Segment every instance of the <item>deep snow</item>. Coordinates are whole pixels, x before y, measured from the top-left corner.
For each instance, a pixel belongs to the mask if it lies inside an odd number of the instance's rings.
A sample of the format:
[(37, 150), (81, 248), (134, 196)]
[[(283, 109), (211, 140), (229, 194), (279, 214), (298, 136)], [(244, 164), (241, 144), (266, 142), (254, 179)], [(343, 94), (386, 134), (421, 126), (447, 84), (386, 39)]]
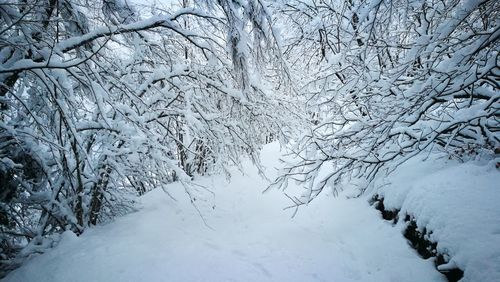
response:
[[(421, 229), (425, 228), (431, 231), (430, 240), (437, 243), (437, 251), (449, 256), (449, 263), (439, 267), (443, 269), (457, 267), (465, 271), (463, 281), (500, 281), (500, 172), (495, 166), (496, 160), (488, 160), (484, 158), (479, 161), (471, 161), (463, 163), (453, 159), (449, 160), (445, 155), (433, 154), (429, 156), (422, 155), (410, 160), (397, 169), (394, 174), (387, 178), (379, 179), (374, 186), (379, 188), (371, 192), (384, 198), (384, 205), (387, 210), (399, 209), (401, 215), (408, 214), (416, 219), (417, 226)], [(405, 224), (402, 220), (399, 225)]]
[[(10, 273), (4, 281), (49, 281), (53, 282), (90, 281), (101, 282), (118, 281), (396, 281), (443, 281), (445, 277), (435, 270), (432, 260), (423, 260), (409, 246), (397, 228), (380, 219), (379, 213), (367, 203), (366, 198), (348, 200), (344, 195), (334, 197), (325, 193), (307, 207), (300, 210), (295, 218), (290, 218), (291, 211), (282, 209), (291, 203), (279, 190), (261, 194), (268, 183), (257, 175), (257, 170), (247, 162), (242, 165), (246, 175), (235, 171), (229, 183), (222, 177), (199, 178), (196, 182), (212, 190), (213, 195), (199, 187), (199, 192), (204, 195), (195, 201), (204, 217), (208, 228), (190, 202), (181, 184), (172, 184), (168, 191), (175, 196), (175, 201), (158, 188), (141, 198), (142, 208), (109, 224), (93, 228), (78, 237), (71, 233), (64, 233), (58, 246), (42, 255), (31, 258), (24, 266)], [(278, 144), (271, 144), (263, 150), (263, 163), (271, 177), (280, 155)]]

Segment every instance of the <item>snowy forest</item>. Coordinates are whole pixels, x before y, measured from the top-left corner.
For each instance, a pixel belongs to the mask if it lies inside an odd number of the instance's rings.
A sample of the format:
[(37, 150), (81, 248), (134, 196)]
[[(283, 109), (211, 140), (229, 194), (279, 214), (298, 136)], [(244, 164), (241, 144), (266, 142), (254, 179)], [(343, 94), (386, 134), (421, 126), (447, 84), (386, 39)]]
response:
[[(0, 276), (9, 281), (442, 281), (500, 281), (500, 79), (500, 2), (495, 0), (0, 0)], [(307, 267), (275, 266), (279, 254), (265, 262), (252, 262), (257, 270), (235, 267), (227, 276), (217, 276), (202, 258), (194, 260), (204, 271), (188, 270), (201, 276), (171, 274), (189, 266), (163, 265), (169, 277), (141, 276), (156, 270), (135, 269), (139, 276), (114, 276), (70, 276), (62, 249), (85, 239), (80, 248), (91, 252), (104, 229), (142, 221), (142, 209), (154, 202), (165, 218), (150, 225), (167, 224), (161, 235), (187, 223), (171, 219), (172, 214), (192, 214), (193, 228), (190, 243), (215, 228), (220, 234), (229, 223), (209, 218), (239, 197), (242, 202), (227, 214), (241, 213), (247, 208), (260, 224), (251, 225), (258, 229), (274, 216), (257, 208), (261, 200), (282, 217), (269, 226), (299, 222), (320, 233), (338, 218), (354, 216), (344, 223), (362, 230), (365, 214), (367, 225), (385, 229), (378, 245), (400, 240), (389, 262), (402, 267), (395, 277), (387, 273), (396, 266), (376, 266), (382, 276), (332, 274), (326, 267), (310, 277), (280, 275), (294, 269), (301, 275)], [(314, 241), (319, 251), (297, 249), (298, 254), (328, 260), (327, 244), (299, 232), (302, 242)], [(369, 234), (351, 237), (354, 245), (378, 238)], [(406, 263), (399, 262), (401, 249), (411, 256)], [(178, 239), (171, 238), (164, 252), (170, 252)], [(382, 259), (360, 253), (370, 263)], [(95, 275), (104, 275), (105, 267), (89, 271)], [(279, 236), (277, 242), (296, 233), (290, 231)], [(246, 254), (235, 244), (233, 255)], [(209, 185), (232, 186), (231, 191)], [(44, 262), (50, 256), (62, 262)], [(172, 202), (182, 208), (171, 211)], [(235, 237), (247, 232), (235, 229)], [(232, 258), (220, 258), (230, 266)], [(393, 250), (364, 248), (376, 252)], [(190, 256), (199, 256), (204, 246)], [(334, 234), (350, 228), (339, 227)]]

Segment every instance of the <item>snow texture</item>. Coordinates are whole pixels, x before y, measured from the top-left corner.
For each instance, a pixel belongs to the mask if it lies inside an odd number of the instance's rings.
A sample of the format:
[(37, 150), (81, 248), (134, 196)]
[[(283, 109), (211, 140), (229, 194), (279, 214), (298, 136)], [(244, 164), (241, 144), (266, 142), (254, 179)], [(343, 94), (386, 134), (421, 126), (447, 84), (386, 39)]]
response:
[[(440, 267), (452, 267), (457, 266), (465, 272), (462, 281), (500, 281), (500, 211), (499, 207), (500, 199), (500, 174), (491, 161), (474, 161), (462, 163), (433, 154), (424, 161), (425, 156), (418, 157), (409, 161), (395, 170), (393, 174), (377, 183), (381, 187), (374, 192), (383, 197), (385, 209), (390, 210), (400, 209), (400, 217), (405, 214), (413, 216), (416, 220), (417, 226), (421, 229), (425, 228), (432, 232), (429, 239), (438, 243), (437, 248), (438, 252), (449, 255), (450, 263)], [(399, 224), (406, 224), (402, 220)]]
[[(432, 260), (422, 260), (410, 247), (398, 231), (380, 218), (378, 211), (369, 206), (365, 198), (357, 199), (346, 199), (345, 195), (334, 197), (325, 193), (299, 212), (295, 218), (290, 218), (291, 211), (281, 209), (291, 203), (280, 191), (272, 190), (265, 194), (261, 193), (268, 183), (258, 175), (255, 168), (248, 161), (243, 164), (244, 175), (235, 171), (229, 183), (223, 177), (206, 177), (197, 179), (197, 183), (211, 189), (214, 195), (199, 187), (199, 193), (205, 192), (206, 196), (194, 199), (206, 222), (206, 226), (180, 184), (172, 184), (167, 191), (177, 199), (175, 201), (158, 188), (143, 196), (141, 210), (118, 219), (112, 223), (86, 230), (79, 238), (70, 233), (64, 233), (58, 246), (43, 255), (32, 257), (25, 265), (9, 274), (4, 281), (12, 282), (25, 281), (50, 282), (92, 281), (287, 281), (444, 281), (444, 276), (435, 270)], [(263, 164), (269, 177), (273, 176), (280, 155), (278, 144), (270, 144), (262, 152)], [(287, 189), (298, 189), (297, 185), (290, 185)]]

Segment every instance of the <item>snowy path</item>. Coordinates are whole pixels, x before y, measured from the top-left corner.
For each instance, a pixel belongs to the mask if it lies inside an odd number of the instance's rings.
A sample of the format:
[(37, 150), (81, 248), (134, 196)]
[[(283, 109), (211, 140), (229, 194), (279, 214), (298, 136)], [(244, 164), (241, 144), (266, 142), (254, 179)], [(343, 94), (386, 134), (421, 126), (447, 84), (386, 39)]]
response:
[[(245, 164), (246, 176), (235, 173), (229, 184), (220, 177), (205, 178), (199, 181), (214, 191), (216, 196), (210, 196), (207, 202), (198, 200), (207, 222), (213, 229), (206, 227), (183, 193), (181, 185), (173, 185), (171, 190), (178, 201), (171, 200), (163, 191), (154, 191), (143, 197), (143, 208), (138, 212), (130, 214), (110, 224), (94, 228), (78, 238), (71, 234), (65, 234), (59, 246), (43, 255), (31, 259), (26, 265), (10, 274), (5, 281), (59, 281), (63, 282), (82, 281), (295, 281), (443, 281), (443, 276), (435, 270), (432, 262), (423, 260), (409, 247), (397, 229), (380, 219), (377, 211), (367, 205), (366, 199), (347, 200), (343, 197), (322, 196), (307, 208), (300, 210), (295, 219), (290, 219), (290, 212), (281, 209), (290, 202), (278, 191), (260, 194), (267, 183), (258, 177), (255, 168)], [(275, 161), (279, 155), (277, 145), (271, 145), (263, 151), (264, 165), (269, 168), (277, 165)]]

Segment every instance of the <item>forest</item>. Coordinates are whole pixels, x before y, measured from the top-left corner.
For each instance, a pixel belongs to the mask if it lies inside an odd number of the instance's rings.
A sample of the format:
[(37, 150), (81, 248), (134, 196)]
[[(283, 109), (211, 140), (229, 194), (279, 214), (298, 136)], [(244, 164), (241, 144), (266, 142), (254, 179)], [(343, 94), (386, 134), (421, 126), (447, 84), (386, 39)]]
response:
[[(438, 234), (440, 226), (462, 226), (450, 233), (471, 232), (491, 243), (458, 257), (454, 266), (466, 271), (464, 281), (492, 281), (500, 278), (500, 258), (499, 237), (500, 212), (491, 199), (499, 200), (500, 138), (500, 1), (489, 0), (0, 0), (0, 278), (54, 248), (70, 234), (83, 239), (87, 232), (138, 212), (143, 197), (187, 197), (186, 210), (194, 209), (197, 218), (203, 219), (200, 228), (211, 228), (203, 206), (213, 194), (235, 193), (210, 189), (196, 181), (218, 177), (237, 184), (240, 174), (253, 169), (260, 178), (254, 188), (265, 197), (276, 192), (286, 200), (275, 202), (277, 209), (284, 208), (289, 220), (307, 213), (317, 200), (322, 206), (335, 205), (320, 199), (325, 194), (338, 196), (347, 191), (355, 204), (359, 199), (400, 213), (400, 226), (414, 222), (418, 235), (429, 239), (443, 265), (451, 263), (457, 241), (441, 250)], [(398, 171), (418, 171), (419, 167), (430, 168), (422, 177), (440, 169), (447, 170), (428, 181), (463, 179), (463, 190), (446, 190), (446, 183), (434, 189), (419, 189), (413, 202), (403, 203), (404, 188), (382, 190)], [(472, 212), (448, 211), (444, 207), (455, 202), (478, 209), (476, 222), (484, 222), (492, 232), (472, 229), (467, 223)], [(417, 211), (423, 198), (423, 205), (442, 207), (435, 212), (456, 219), (430, 228), (435, 217)], [(265, 161), (264, 151), (277, 143), (287, 152)], [(227, 281), (208, 276), (200, 280), (178, 277), (165, 280), (152, 278), (147, 281)], [(490, 266), (468, 264), (470, 253), (482, 260), (493, 260)], [(279, 171), (270, 173), (270, 163), (280, 160)], [(438, 204), (432, 201), (443, 194), (451, 195)], [(257, 281), (247, 275), (233, 281)], [(447, 161), (441, 168), (432, 168), (437, 161)], [(491, 257), (481, 257), (483, 250), (492, 250)], [(324, 214), (325, 220), (344, 214)], [(483, 268), (489, 277), (471, 270)], [(293, 281), (276, 277), (265, 281)], [(397, 182), (403, 186), (416, 179)], [(330, 277), (332, 281), (355, 281)], [(403, 211), (409, 217), (403, 222)]]

